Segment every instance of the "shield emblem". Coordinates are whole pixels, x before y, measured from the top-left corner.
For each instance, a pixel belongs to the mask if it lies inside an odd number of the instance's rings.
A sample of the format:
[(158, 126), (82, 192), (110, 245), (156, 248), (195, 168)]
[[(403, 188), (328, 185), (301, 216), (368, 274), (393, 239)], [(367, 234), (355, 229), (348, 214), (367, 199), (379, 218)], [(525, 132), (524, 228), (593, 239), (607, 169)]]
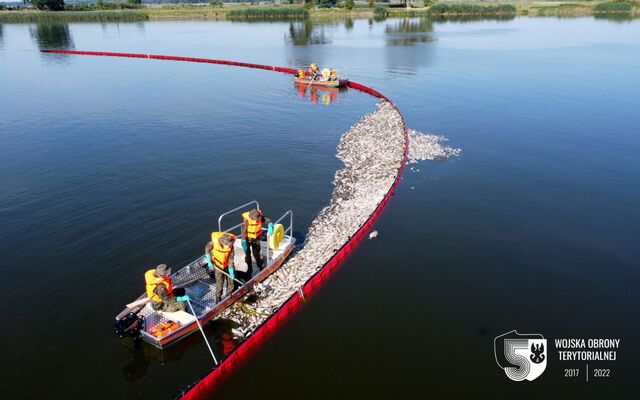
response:
[(540, 334), (521, 334), (514, 330), (501, 335), (494, 339), (494, 353), (497, 363), (504, 371), (509, 378), (515, 381), (521, 381), (525, 380), (532, 381), (539, 377), (546, 370), (547, 358), (547, 340)]

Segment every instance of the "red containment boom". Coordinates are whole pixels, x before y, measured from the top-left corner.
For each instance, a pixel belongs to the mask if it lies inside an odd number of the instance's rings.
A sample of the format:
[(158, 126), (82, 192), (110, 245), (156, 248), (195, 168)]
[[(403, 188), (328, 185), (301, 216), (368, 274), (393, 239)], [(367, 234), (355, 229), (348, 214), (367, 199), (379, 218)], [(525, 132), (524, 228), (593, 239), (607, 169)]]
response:
[[(405, 167), (408, 153), (409, 136), (406, 124), (396, 105), (386, 97), (374, 89), (355, 82), (349, 82), (348, 86), (353, 89), (367, 93), (375, 97), (389, 102), (401, 116), (405, 135), (404, 158), (393, 184), (383, 199), (366, 221), (348, 241), (334, 255), (330, 260), (305, 283), (300, 292), (294, 294), (247, 339), (239, 345), (216, 367), (211, 370), (198, 381), (179, 392), (177, 396), (186, 399), (210, 399), (214, 386), (230, 373), (260, 347), (263, 342), (301, 306), (304, 300), (301, 296), (307, 297), (314, 293), (319, 286), (328, 279), (331, 274), (345, 257), (364, 236), (371, 227), (386, 205), (395, 191)], [(45, 53), (135, 58), (215, 64), (267, 70), (289, 74), (296, 74), (298, 70), (290, 68), (240, 62), (212, 59), (146, 54), (106, 52), (63, 50), (41, 50)]]

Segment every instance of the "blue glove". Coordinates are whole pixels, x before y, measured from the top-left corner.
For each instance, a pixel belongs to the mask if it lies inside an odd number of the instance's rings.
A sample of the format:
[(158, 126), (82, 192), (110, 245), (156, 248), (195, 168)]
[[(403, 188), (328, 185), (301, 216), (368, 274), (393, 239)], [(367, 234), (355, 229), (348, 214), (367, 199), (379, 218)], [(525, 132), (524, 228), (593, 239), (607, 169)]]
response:
[(174, 299), (179, 302), (185, 302), (191, 299), (190, 298), (188, 295), (183, 295), (185, 296), (179, 296)]
[(232, 280), (235, 280), (234, 268), (233, 267), (229, 267), (229, 274)]
[(215, 268), (214, 267), (212, 263), (211, 256), (209, 253), (205, 254), (205, 255), (207, 262), (209, 268), (211, 269)]
[(248, 252), (248, 246), (247, 241), (243, 239), (241, 242), (243, 250), (246, 252)]
[(268, 225), (268, 235), (271, 236), (273, 235), (274, 231), (273, 223), (271, 221)]

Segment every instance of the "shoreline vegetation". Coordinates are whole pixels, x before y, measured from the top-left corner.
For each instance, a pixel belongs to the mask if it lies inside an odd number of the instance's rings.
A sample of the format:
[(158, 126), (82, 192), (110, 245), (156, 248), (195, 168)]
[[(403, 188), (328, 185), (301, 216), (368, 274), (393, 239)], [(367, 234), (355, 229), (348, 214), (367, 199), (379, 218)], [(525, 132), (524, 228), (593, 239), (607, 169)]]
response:
[(589, 0), (565, 1), (532, 1), (516, 0), (511, 2), (478, 0), (414, 0), (408, 8), (406, 2), (386, 2), (342, 0), (331, 0), (307, 1), (304, 6), (300, 4), (287, 4), (277, 5), (272, 3), (255, 5), (235, 3), (223, 3), (218, 0), (214, 0), (209, 4), (140, 4), (138, 0), (124, 2), (106, 3), (99, 0), (95, 3), (80, 3), (63, 5), (64, 10), (58, 11), (39, 10), (34, 7), (19, 6), (11, 9), (0, 3), (0, 23), (69, 22), (104, 22), (162, 20), (168, 19), (253, 21), (268, 20), (296, 20), (310, 18), (368, 18), (383, 19), (389, 17), (473, 18), (510, 18), (521, 15), (536, 16), (557, 16), (564, 17), (593, 15), (597, 17), (611, 15), (615, 18), (640, 16), (640, 0), (593, 1)]

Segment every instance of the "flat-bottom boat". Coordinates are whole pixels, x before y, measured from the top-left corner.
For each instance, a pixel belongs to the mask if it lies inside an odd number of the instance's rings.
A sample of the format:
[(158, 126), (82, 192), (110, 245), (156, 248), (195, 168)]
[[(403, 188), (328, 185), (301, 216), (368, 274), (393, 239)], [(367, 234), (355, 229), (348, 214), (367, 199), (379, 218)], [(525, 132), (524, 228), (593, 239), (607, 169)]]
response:
[(313, 80), (306, 78), (294, 77), (294, 81), (297, 83), (309, 85), (319, 86), (332, 87), (344, 87), (348, 85), (349, 81), (345, 79), (337, 80), (327, 80), (319, 79)]
[[(274, 224), (274, 235), (267, 236), (267, 240), (261, 240), (261, 255), (265, 263), (262, 270), (258, 269), (252, 256), (253, 266), (252, 278), (243, 285), (235, 284), (236, 288), (232, 293), (226, 293), (226, 286), (220, 301), (215, 302), (215, 280), (210, 277), (207, 271), (207, 262), (204, 255), (198, 258), (174, 273), (170, 275), (174, 288), (184, 288), (195, 313), (195, 316), (187, 306), (187, 311), (168, 312), (157, 311), (152, 308), (146, 294), (142, 294), (136, 301), (129, 303), (123, 311), (116, 316), (116, 324), (134, 314), (143, 321), (140, 335), (143, 340), (158, 348), (162, 349), (186, 337), (198, 329), (196, 318), (202, 325), (214, 319), (235, 301), (245, 295), (253, 285), (263, 280), (282, 265), (296, 244), (292, 229), (293, 217), (292, 211), (286, 211)], [(241, 223), (223, 231), (235, 234), (239, 237), (234, 244), (234, 254), (235, 270), (239, 272), (247, 272), (247, 266), (244, 259), (245, 254), (241, 244), (240, 231), (243, 223)], [(248, 211), (253, 208), (261, 209), (257, 201), (253, 201), (224, 213), (218, 219), (218, 229), (223, 232), (222, 223), (224, 217), (234, 213), (241, 219), (239, 211)], [(281, 222), (288, 220), (288, 227), (284, 227)], [(263, 227), (263, 236), (267, 235), (267, 229)]]

